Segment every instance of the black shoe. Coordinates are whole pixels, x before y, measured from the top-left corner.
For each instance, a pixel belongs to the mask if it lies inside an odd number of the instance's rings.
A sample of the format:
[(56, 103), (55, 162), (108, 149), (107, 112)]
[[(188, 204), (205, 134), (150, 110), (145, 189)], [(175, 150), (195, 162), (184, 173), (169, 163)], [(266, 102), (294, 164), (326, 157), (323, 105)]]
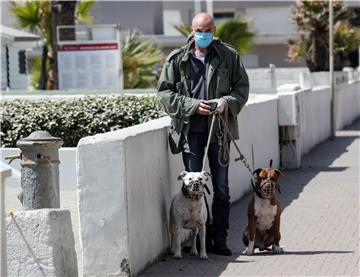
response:
[(226, 242), (221, 241), (219, 242), (215, 242), (212, 248), (212, 253), (219, 255), (227, 256), (231, 256), (232, 254), (231, 250), (227, 247)]

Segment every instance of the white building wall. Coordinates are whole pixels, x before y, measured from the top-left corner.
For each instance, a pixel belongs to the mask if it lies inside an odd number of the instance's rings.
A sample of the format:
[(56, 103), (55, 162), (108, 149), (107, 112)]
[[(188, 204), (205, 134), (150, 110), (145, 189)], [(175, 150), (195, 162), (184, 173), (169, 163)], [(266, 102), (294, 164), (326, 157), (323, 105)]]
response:
[(252, 26), (253, 30), (258, 33), (263, 34), (296, 34), (296, 29), (295, 25), (291, 21), (291, 13), (290, 6), (275, 6), (273, 7), (252, 7), (246, 8), (246, 16), (251, 18)]
[(7, 80), (8, 76), (7, 67), (6, 48), (4, 45), (1, 45), (1, 69), (0, 73), (1, 77), (1, 90), (5, 90), (7, 87)]
[(14, 47), (9, 48), (9, 71), (10, 89), (27, 89), (28, 85), (28, 76), (25, 74), (20, 74), (19, 69), (19, 57), (18, 52), (25, 49), (21, 49)]

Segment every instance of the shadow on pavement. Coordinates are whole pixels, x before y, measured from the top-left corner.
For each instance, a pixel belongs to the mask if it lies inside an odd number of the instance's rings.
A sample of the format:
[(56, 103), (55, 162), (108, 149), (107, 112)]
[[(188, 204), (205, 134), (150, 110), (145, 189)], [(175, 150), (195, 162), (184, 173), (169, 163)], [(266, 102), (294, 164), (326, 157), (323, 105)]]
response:
[(281, 187), (283, 191), (283, 195), (280, 195), (280, 199), (282, 204), (282, 208), (285, 209), (293, 200), (297, 199), (304, 188), (315, 176), (321, 172), (341, 172), (348, 168), (344, 166), (331, 166), (334, 160), (335, 160), (344, 153), (348, 152), (347, 148), (353, 141), (359, 138), (359, 135), (355, 135), (351, 132), (345, 132), (348, 131), (360, 131), (360, 117), (343, 130), (339, 136), (338, 133), (336, 137), (333, 141), (327, 140), (319, 144), (308, 153), (303, 156), (302, 159), (301, 168), (294, 170), (284, 170), (284, 175), (281, 181)]

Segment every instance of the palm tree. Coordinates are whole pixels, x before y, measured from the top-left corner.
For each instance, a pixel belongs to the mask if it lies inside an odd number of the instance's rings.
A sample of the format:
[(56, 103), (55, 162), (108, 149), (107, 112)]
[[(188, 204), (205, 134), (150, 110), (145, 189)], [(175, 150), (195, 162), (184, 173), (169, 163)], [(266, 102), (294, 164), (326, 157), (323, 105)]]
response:
[(153, 44), (149, 38), (142, 37), (140, 32), (136, 30), (131, 30), (133, 31), (121, 32), (122, 57), (123, 61), (124, 83), (124, 88), (144, 88), (155, 87), (158, 73), (160, 68), (160, 64), (163, 59), (163, 54), (161, 48)]
[(89, 23), (92, 21), (92, 17), (89, 13), (90, 8), (95, 4), (95, 0), (81, 0), (80, 2), (76, 2), (75, 10), (70, 8), (66, 9), (73, 1), (55, 1), (48, 0), (46, 1), (13, 1), (12, 4), (11, 11), (14, 16), (20, 28), (38, 34), (43, 38), (44, 44), (42, 52), (41, 71), (37, 88), (42, 89), (52, 89), (56, 88), (56, 83), (57, 77), (55, 69), (56, 67), (55, 61), (56, 55), (56, 43), (55, 36), (54, 21), (58, 21), (54, 17), (54, 9), (55, 5), (65, 5), (64, 14), (65, 18), (70, 18), (70, 23), (75, 21), (71, 21), (71, 17), (78, 21)]
[[(311, 72), (318, 71), (329, 71), (329, 5), (328, 1), (305, 1), (303, 0), (292, 7), (292, 20), (298, 29), (298, 38), (288, 41), (289, 47), (288, 57), (290, 61), (295, 61), (304, 58)], [(341, 70), (346, 64), (347, 60), (346, 58), (348, 54), (357, 49), (360, 43), (360, 35), (359, 28), (352, 27), (348, 20), (351, 18), (351, 14), (346, 8), (343, 1), (333, 1), (334, 19), (334, 70)]]

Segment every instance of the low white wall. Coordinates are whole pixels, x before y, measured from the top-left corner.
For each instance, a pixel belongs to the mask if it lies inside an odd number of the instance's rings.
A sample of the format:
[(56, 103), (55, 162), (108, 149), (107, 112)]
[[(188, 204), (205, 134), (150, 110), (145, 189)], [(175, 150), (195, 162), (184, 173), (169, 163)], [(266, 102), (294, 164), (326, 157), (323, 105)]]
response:
[(302, 100), (302, 126), (300, 127), (301, 131), (301, 154), (307, 153), (316, 145), (321, 142), (327, 139), (331, 134), (331, 119), (330, 114), (331, 92), (329, 87), (323, 87), (316, 87), (311, 90), (305, 90), (301, 92)]
[[(60, 181), (60, 190), (75, 190), (77, 181), (76, 180), (76, 147), (63, 147), (59, 149), (59, 157), (60, 163), (59, 167), (60, 175), (59, 177)], [(12, 177), (5, 179), (5, 185), (13, 187), (20, 187), (20, 180), (21, 176), (20, 171), (21, 167), (18, 159), (13, 161), (10, 165), (12, 169)], [(20, 149), (16, 148), (0, 148), (0, 152), (1, 162), (8, 163), (5, 157), (10, 156), (15, 156), (20, 154)]]
[[(130, 264), (131, 274), (136, 274), (157, 257), (169, 246), (168, 223), (168, 212), (173, 195), (180, 190), (180, 184), (176, 179), (179, 173), (183, 168), (181, 155), (173, 155), (169, 152), (167, 144), (167, 131), (169, 124), (169, 117), (160, 119), (114, 132), (84, 138), (79, 142), (77, 159), (78, 175), (79, 214), (80, 218), (81, 240), (83, 252), (84, 275), (109, 275), (122, 272), (121, 262)], [(277, 101), (275, 96), (259, 96), (249, 101), (239, 116), (240, 139), (238, 142), (241, 149), (254, 167), (267, 166), (270, 159), (274, 159), (274, 166), (278, 166), (279, 160), (277, 109)], [(231, 149), (230, 180), (231, 201), (237, 201), (250, 187), (250, 175), (240, 162), (235, 163), (233, 159), (238, 156), (233, 145)], [(254, 157), (252, 161), (252, 152)]]
[(337, 130), (341, 129), (345, 126), (349, 124), (360, 115), (360, 81), (354, 81), (356, 82), (351, 82), (341, 87), (341, 89), (335, 91), (335, 126)]
[[(239, 125), (240, 139), (236, 141), (240, 149), (247, 159), (251, 167), (255, 170), (256, 168), (268, 166), (270, 159), (273, 159), (273, 167), (279, 167), (279, 144), (277, 106), (277, 97), (261, 95), (248, 103), (243, 109), (238, 117)], [(251, 187), (250, 182), (251, 177), (248, 171), (240, 161), (236, 162), (233, 160), (239, 156), (233, 144), (231, 144), (231, 161), (229, 171), (229, 181), (231, 197), (231, 201), (233, 202), (241, 198)]]

